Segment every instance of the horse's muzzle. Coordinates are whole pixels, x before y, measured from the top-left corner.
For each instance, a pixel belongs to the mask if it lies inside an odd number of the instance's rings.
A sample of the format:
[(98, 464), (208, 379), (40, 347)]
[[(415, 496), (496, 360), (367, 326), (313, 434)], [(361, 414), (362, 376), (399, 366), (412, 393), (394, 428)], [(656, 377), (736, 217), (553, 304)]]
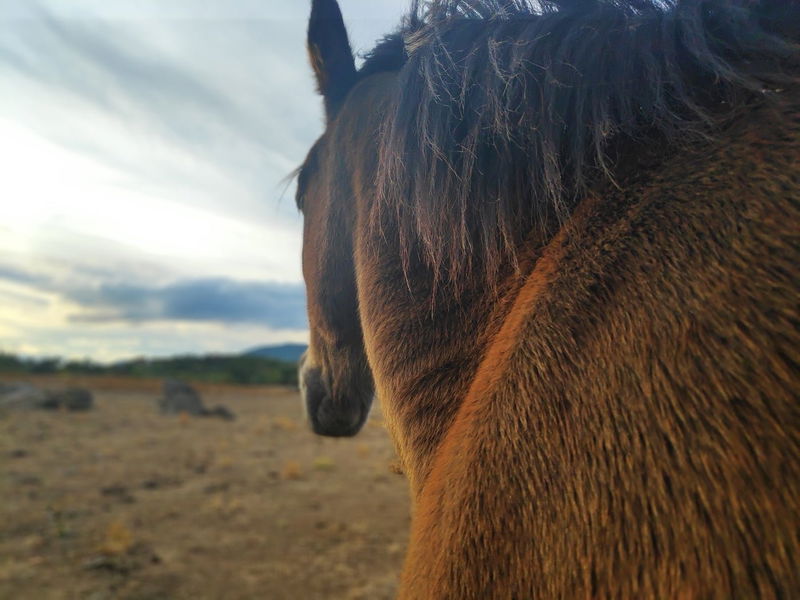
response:
[(304, 356), (299, 363), (299, 379), (302, 398), (311, 428), (315, 434), (332, 437), (351, 437), (356, 435), (362, 428), (369, 414), (373, 395), (372, 386), (354, 385), (346, 386), (347, 392), (343, 394), (335, 394), (331, 392), (332, 387), (325, 378), (320, 368), (308, 365)]

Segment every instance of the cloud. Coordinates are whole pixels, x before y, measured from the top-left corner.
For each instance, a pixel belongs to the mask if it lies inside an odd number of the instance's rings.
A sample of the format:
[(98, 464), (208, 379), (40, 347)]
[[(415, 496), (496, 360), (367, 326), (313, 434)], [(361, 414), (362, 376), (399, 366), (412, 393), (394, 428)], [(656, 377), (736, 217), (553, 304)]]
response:
[(279, 203), (283, 179), (300, 161), (321, 127), (320, 104), (314, 92), (303, 43), (303, 19), (285, 20), (138, 19), (60, 18), (58, 3), (32, 4), (31, 17), (23, 20), (0, 20), (0, 87), (15, 91), (0, 98), (0, 115), (26, 126), (67, 149), (120, 172), (120, 180), (127, 187), (269, 227), (296, 227), (299, 219), (291, 202)]
[(31, 286), (37, 286), (47, 283), (47, 279), (40, 275), (10, 266), (0, 264), (0, 281), (5, 280), (13, 283)]
[(242, 280), (221, 277), (178, 280), (159, 285), (116, 279), (109, 273), (92, 269), (76, 269), (66, 278), (63, 273), (30, 270), (0, 263), (0, 287), (11, 286), (19, 297), (25, 291), (59, 298), (71, 307), (67, 314), (68, 321), (75, 323), (96, 323), (121, 322), (138, 323), (154, 321), (209, 322), (220, 324), (256, 324), (277, 329), (303, 330), (307, 328), (305, 290), (301, 283)]
[(270, 282), (243, 282), (224, 279), (184, 281), (157, 288), (125, 284), (104, 284), (96, 289), (74, 289), (67, 292), (67, 297), (82, 308), (80, 312), (71, 316), (69, 320), (79, 323), (170, 321), (207, 322), (238, 324), (248, 323), (283, 329), (303, 329), (307, 328), (304, 287), (299, 284), (278, 284)]
[[(110, 3), (105, 0), (7, 0), (0, 3), (0, 161), (6, 166), (0, 185), (0, 345), (23, 352), (112, 357), (185, 351), (215, 351), (306, 338), (307, 328), (299, 259), (301, 226), (289, 189), (281, 202), (283, 178), (298, 164), (323, 128), (322, 104), (315, 91), (305, 49), (308, 2), (161, 0)], [(405, 3), (394, 0), (339, 0), (356, 50), (365, 50), (396, 25)]]
[[(0, 8), (0, 87), (14, 92), (0, 95), (0, 114), (31, 129), (68, 150), (118, 172), (120, 186), (258, 224), (273, 231), (281, 227), (299, 234), (299, 217), (290, 198), (282, 198), (284, 177), (301, 163), (308, 148), (323, 128), (321, 101), (316, 95), (304, 45), (308, 7), (305, 2), (276, 6), (252, 0), (238, 0), (221, 4), (184, 0), (171, 2), (109, 3), (96, 0), (77, 0), (66, 5), (58, 1), (10, 0)], [(371, 48), (373, 41), (393, 27), (400, 11), (395, 1), (344, 0), (342, 6), (358, 48)]]
[(92, 268), (66, 271), (44, 265), (37, 271), (0, 263), (0, 351), (36, 356), (56, 356), (111, 361), (140, 356), (165, 356), (184, 353), (236, 353), (250, 347), (291, 341), (305, 343), (308, 338), (303, 288), (300, 284), (239, 280), (227, 278), (177, 280), (160, 284), (149, 280), (146, 269), (131, 269), (140, 274), (139, 281)]

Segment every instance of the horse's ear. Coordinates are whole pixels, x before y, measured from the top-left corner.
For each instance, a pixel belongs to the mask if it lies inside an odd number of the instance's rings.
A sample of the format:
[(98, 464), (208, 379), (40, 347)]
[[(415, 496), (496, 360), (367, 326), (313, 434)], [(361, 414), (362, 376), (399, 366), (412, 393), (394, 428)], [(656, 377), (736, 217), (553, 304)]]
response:
[(316, 76), (319, 92), (324, 96), (327, 118), (331, 119), (340, 107), (344, 99), (356, 81), (357, 75), (354, 60), (340, 8), (336, 0), (313, 0), (308, 32), (308, 48), (311, 64)]

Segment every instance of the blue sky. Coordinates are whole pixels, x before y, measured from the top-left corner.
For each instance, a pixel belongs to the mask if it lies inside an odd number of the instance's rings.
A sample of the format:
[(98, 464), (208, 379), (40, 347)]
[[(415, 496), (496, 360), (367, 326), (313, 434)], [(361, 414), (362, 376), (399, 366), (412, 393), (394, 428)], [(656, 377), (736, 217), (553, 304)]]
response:
[[(0, 5), (0, 217), (0, 351), (110, 360), (133, 356), (238, 351), (255, 345), (306, 340), (305, 304), (300, 268), (301, 220), (283, 180), (299, 163), (322, 128), (322, 110), (306, 60), (305, 30), (310, 1), (287, 0), (1, 0)], [(355, 51), (368, 51), (376, 39), (394, 28), (408, 4), (405, 0), (340, 0)]]

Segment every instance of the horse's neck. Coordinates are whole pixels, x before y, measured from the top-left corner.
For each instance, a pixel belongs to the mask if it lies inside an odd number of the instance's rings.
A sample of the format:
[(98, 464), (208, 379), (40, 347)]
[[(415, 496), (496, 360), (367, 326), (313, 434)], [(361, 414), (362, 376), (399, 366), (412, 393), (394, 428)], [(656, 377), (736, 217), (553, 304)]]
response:
[(366, 346), (376, 385), (376, 391), (398, 450), (414, 496), (421, 491), (430, 468), (432, 458), (469, 389), (487, 347), (500, 328), (517, 292), (531, 269), (544, 242), (539, 237), (527, 243), (518, 268), (505, 267), (493, 285), (482, 283), (470, 286), (457, 297), (442, 289), (431, 302), (430, 277), (419, 264), (411, 266), (409, 279), (403, 274), (398, 249), (382, 239), (380, 244), (364, 240), (357, 254), (366, 263), (359, 266), (359, 291)]
[[(431, 274), (425, 274), (421, 265), (411, 265), (411, 277), (406, 277), (401, 266), (399, 245), (386, 236), (387, 231), (396, 231), (396, 224), (388, 222), (385, 227), (370, 234), (368, 228), (359, 226), (360, 238), (355, 241), (361, 318), (369, 360), (375, 379), (377, 393), (411, 485), (413, 496), (421, 491), (431, 467), (431, 461), (455, 415), (473, 384), (490, 345), (494, 342), (520, 290), (552, 236), (537, 236), (520, 252), (523, 262), (517, 271), (507, 266), (497, 281), (497, 292), (491, 291), (491, 286), (476, 284), (457, 298), (438, 293), (436, 303), (429, 302)], [(644, 152), (628, 161), (635, 167), (621, 174), (635, 182), (647, 180), (660, 170), (660, 162)], [(360, 201), (359, 214), (369, 213), (368, 204)], [(585, 201), (575, 210), (580, 211), (592, 202)]]

